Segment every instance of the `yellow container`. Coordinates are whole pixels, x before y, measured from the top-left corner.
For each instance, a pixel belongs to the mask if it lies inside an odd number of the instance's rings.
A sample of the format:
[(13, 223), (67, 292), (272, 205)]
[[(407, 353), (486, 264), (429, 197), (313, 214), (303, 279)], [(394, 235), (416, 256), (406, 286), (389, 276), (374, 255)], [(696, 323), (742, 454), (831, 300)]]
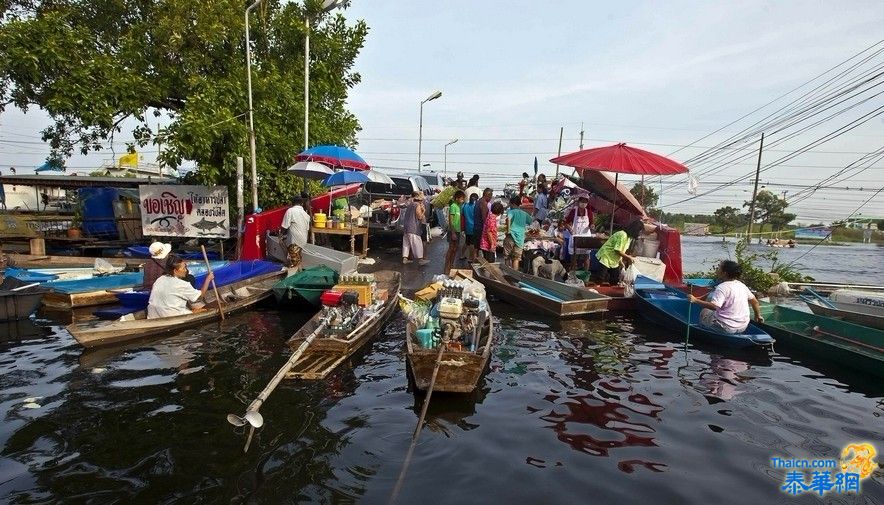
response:
[(332, 291), (339, 292), (343, 292), (352, 291), (358, 293), (359, 301), (359, 305), (364, 306), (370, 305), (372, 302), (372, 290), (370, 285), (357, 285), (339, 284), (332, 287)]
[(327, 221), (327, 215), (321, 212), (314, 214), (313, 219), (313, 223), (314, 227), (321, 228), (325, 228)]

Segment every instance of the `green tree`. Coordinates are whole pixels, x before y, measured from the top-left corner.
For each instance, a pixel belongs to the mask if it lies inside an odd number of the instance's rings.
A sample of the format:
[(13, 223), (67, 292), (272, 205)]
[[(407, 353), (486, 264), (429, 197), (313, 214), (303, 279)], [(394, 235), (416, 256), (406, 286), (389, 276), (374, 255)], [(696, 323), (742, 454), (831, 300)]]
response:
[(735, 229), (745, 223), (743, 217), (740, 213), (739, 209), (730, 206), (726, 206), (716, 210), (713, 214), (713, 223), (721, 228), (721, 232), (726, 234), (730, 231)]
[[(755, 215), (748, 218), (755, 222), (760, 222), (762, 227), (766, 224), (771, 224), (775, 231), (779, 231), (787, 224), (795, 219), (796, 215), (784, 212), (788, 206), (788, 204), (785, 199), (781, 199), (769, 191), (763, 190), (756, 195), (755, 211)], [(745, 201), (743, 207), (751, 209), (751, 201)]]
[(639, 182), (634, 184), (630, 190), (630, 192), (645, 208), (650, 209), (656, 207), (659, 200), (659, 196), (652, 187), (643, 184)]
[[(136, 140), (130, 148), (163, 143), (162, 163), (177, 169), (185, 159), (196, 161), (198, 168), (188, 178), (197, 183), (234, 185), (236, 155), (249, 159), (243, 1), (217, 0), (195, 4), (181, 0), (57, 0), (51, 1), (13, 0), (0, 4), (0, 108), (12, 105), (26, 111), (36, 105), (47, 112), (54, 123), (42, 132), (56, 159), (102, 149), (102, 145), (122, 131), (123, 123), (136, 125), (127, 132)], [(306, 0), (306, 4), (269, 0), (251, 18), (253, 58), (252, 72), (260, 202), (265, 206), (286, 202), (301, 186), (301, 182), (283, 172), (303, 146), (305, 17), (312, 19), (311, 50), (310, 144), (354, 145), (359, 122), (346, 108), (347, 91), (361, 80), (352, 67), (368, 32), (362, 20), (348, 26), (342, 14), (322, 14), (320, 0)], [(159, 130), (157, 120), (163, 115), (166, 126)]]

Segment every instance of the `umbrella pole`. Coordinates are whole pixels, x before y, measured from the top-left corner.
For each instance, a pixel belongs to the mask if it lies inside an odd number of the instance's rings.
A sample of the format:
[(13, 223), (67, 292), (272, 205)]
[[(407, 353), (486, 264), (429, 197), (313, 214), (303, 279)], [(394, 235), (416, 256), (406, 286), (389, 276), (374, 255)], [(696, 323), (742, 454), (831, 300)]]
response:
[(618, 185), (619, 173), (615, 171), (614, 192), (612, 202), (612, 207), (610, 221), (610, 227), (609, 236), (613, 234), (614, 220), (614, 216), (616, 209), (616, 203), (619, 190)]

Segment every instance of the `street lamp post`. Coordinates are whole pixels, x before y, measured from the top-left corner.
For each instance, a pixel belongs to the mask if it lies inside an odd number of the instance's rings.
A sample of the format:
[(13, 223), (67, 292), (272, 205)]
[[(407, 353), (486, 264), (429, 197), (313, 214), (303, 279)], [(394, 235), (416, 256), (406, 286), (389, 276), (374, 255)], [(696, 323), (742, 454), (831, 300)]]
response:
[[(306, 150), (309, 146), (309, 91), (310, 43), (311, 20), (308, 14), (305, 18), (306, 31), (305, 46), (305, 52), (304, 105), (305, 110), (304, 119), (304, 149)], [(321, 13), (326, 13), (345, 4), (345, 0), (324, 0), (321, 9)]]
[(251, 183), (253, 206), (254, 211), (259, 210), (258, 199), (256, 156), (256, 144), (253, 117), (253, 104), (252, 91), (251, 68), (251, 59), (249, 27), (249, 13), (260, 4), (261, 0), (257, 0), (245, 10), (245, 37), (247, 72), (248, 102), (249, 130), (249, 137), (251, 161)]
[(421, 161), (422, 139), (422, 116), (423, 104), (441, 97), (442, 93), (441, 91), (436, 91), (427, 98), (420, 102), (419, 136), (418, 164), (419, 172), (422, 168)]
[(458, 142), (459, 139), (454, 139), (444, 145), (444, 176), (448, 177), (447, 176), (447, 150), (448, 146)]

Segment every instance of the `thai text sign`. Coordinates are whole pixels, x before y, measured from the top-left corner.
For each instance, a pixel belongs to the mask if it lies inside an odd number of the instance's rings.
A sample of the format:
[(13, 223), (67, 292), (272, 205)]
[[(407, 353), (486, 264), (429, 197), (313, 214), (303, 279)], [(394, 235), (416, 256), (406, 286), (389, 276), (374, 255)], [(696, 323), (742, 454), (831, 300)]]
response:
[(139, 190), (142, 227), (144, 236), (167, 236), (190, 237), (229, 238), (228, 189), (224, 186), (166, 185), (140, 185)]

